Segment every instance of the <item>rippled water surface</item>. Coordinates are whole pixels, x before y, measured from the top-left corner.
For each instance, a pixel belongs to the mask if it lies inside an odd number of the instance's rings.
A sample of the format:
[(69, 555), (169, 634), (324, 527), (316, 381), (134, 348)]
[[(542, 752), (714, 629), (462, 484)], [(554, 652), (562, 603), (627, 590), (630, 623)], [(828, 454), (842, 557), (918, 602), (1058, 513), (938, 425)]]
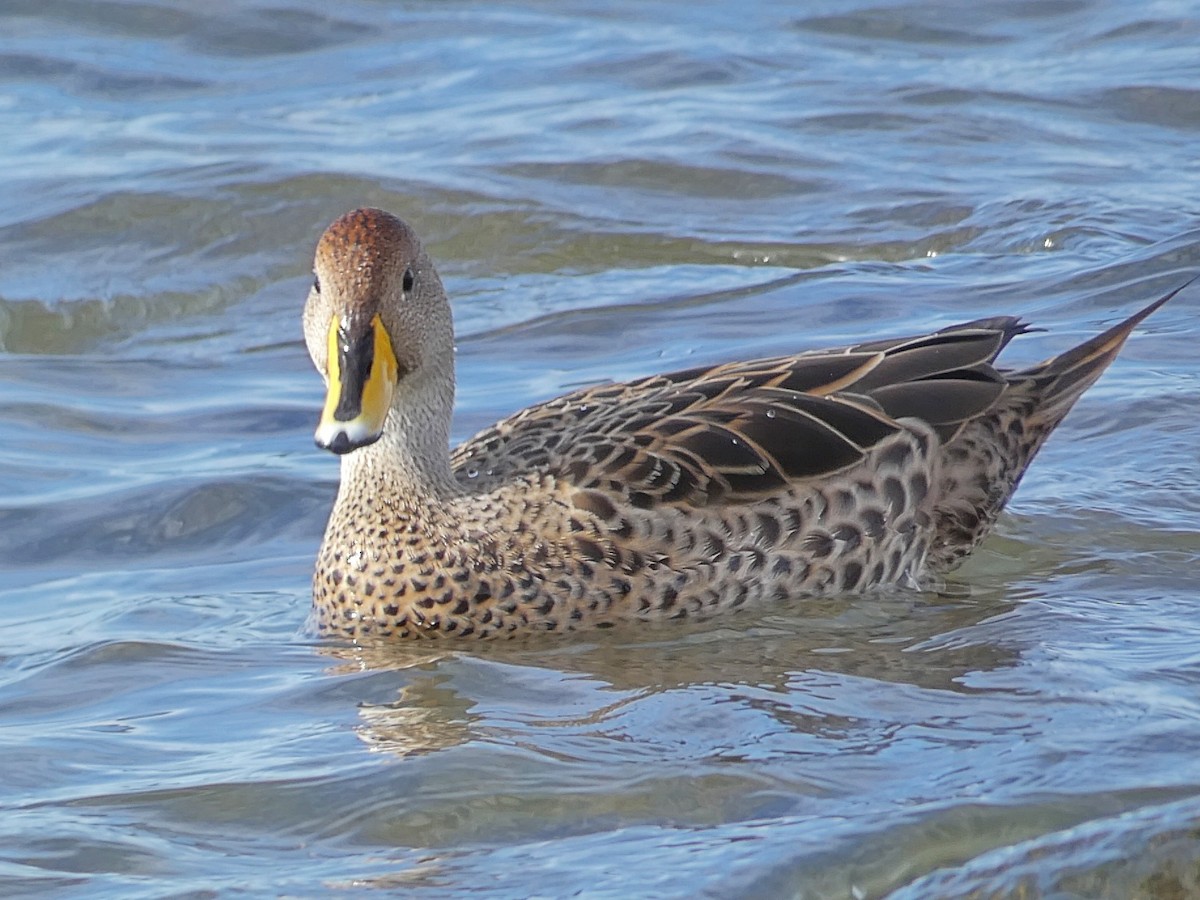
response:
[(1072, 0), (919, 3), (422, 2), (7, 0), (0, 12), (0, 894), (144, 897), (238, 893), (343, 896), (378, 887), (416, 897), (1180, 897), (1200, 894), (1200, 287), (1193, 287), (1148, 321), (1039, 457), (999, 529), (945, 593), (836, 599), (744, 613), (719, 622), (538, 644), (363, 650), (305, 636), (310, 569), (336, 483), (337, 463), (310, 441), (323, 391), (299, 339), (313, 241), (336, 214), (369, 203), (403, 214), (425, 235), (453, 297), (460, 343), (456, 441), (511, 410), (583, 383), (1016, 313), (1049, 328), (1016, 341), (1007, 359), (1030, 363), (1084, 338), (1200, 271), (1200, 4)]

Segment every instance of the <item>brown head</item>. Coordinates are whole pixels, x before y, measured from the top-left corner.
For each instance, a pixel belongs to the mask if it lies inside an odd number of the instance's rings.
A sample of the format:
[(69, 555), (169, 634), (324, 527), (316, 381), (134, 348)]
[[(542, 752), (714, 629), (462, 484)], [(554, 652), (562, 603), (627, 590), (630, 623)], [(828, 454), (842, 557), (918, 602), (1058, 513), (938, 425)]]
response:
[(315, 436), (317, 445), (343, 455), (375, 442), (388, 433), (417, 453), (422, 448), (405, 439), (404, 431), (441, 430), (441, 454), (446, 454), (445, 433), (453, 401), (453, 333), (449, 307), (439, 278), (413, 230), (398, 218), (378, 209), (362, 208), (341, 216), (328, 227), (317, 244), (314, 266), (315, 279), (302, 315), (309, 354), (328, 385), (327, 401)]

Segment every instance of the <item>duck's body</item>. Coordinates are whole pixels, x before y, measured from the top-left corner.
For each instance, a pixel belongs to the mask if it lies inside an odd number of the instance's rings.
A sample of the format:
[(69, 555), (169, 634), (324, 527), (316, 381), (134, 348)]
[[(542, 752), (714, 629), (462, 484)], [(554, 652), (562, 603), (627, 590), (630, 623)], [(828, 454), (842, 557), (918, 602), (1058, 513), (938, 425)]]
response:
[(342, 454), (342, 481), (315, 570), (314, 607), (319, 629), (354, 637), (490, 636), (603, 627), (624, 620), (680, 618), (791, 597), (920, 584), (954, 566), (985, 537), (1034, 454), (1074, 402), (1111, 362), (1135, 326), (1168, 297), (1074, 350), (1027, 370), (1005, 374), (992, 366), (999, 351), (1025, 328), (1013, 317), (980, 320), (922, 336), (693, 370), (579, 391), (519, 412), (449, 452), (448, 430), (453, 401), (452, 327), (445, 293), (415, 235), (399, 220), (378, 210), (357, 210), (332, 223), (317, 248), (316, 284), (304, 312), (308, 347), (331, 389), (317, 442)]

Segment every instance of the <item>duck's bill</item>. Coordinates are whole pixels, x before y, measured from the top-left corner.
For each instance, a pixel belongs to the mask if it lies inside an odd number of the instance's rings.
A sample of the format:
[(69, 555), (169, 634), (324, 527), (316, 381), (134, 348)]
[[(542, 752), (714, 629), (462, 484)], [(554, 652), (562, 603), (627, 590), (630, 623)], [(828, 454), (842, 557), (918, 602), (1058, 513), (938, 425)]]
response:
[(320, 422), (315, 433), (315, 441), (318, 446), (338, 454), (344, 454), (373, 443), (381, 436), (398, 375), (398, 365), (387, 334), (379, 316), (375, 315), (369, 322), (340, 316), (331, 321), (328, 333), (328, 393)]

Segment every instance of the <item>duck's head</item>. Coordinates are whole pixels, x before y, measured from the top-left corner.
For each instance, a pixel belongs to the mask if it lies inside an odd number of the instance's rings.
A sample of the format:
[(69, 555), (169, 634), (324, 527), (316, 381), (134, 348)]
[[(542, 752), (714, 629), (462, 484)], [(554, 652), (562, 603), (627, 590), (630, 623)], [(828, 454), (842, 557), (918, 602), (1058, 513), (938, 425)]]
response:
[(327, 228), (316, 247), (313, 281), (303, 315), (306, 344), (313, 362), (326, 381), (328, 394), (314, 440), (321, 447), (342, 455), (373, 443), (383, 435), (390, 411), (453, 404), (453, 340), (449, 306), (439, 278), (413, 230), (400, 219), (379, 209), (359, 208), (340, 217)]

